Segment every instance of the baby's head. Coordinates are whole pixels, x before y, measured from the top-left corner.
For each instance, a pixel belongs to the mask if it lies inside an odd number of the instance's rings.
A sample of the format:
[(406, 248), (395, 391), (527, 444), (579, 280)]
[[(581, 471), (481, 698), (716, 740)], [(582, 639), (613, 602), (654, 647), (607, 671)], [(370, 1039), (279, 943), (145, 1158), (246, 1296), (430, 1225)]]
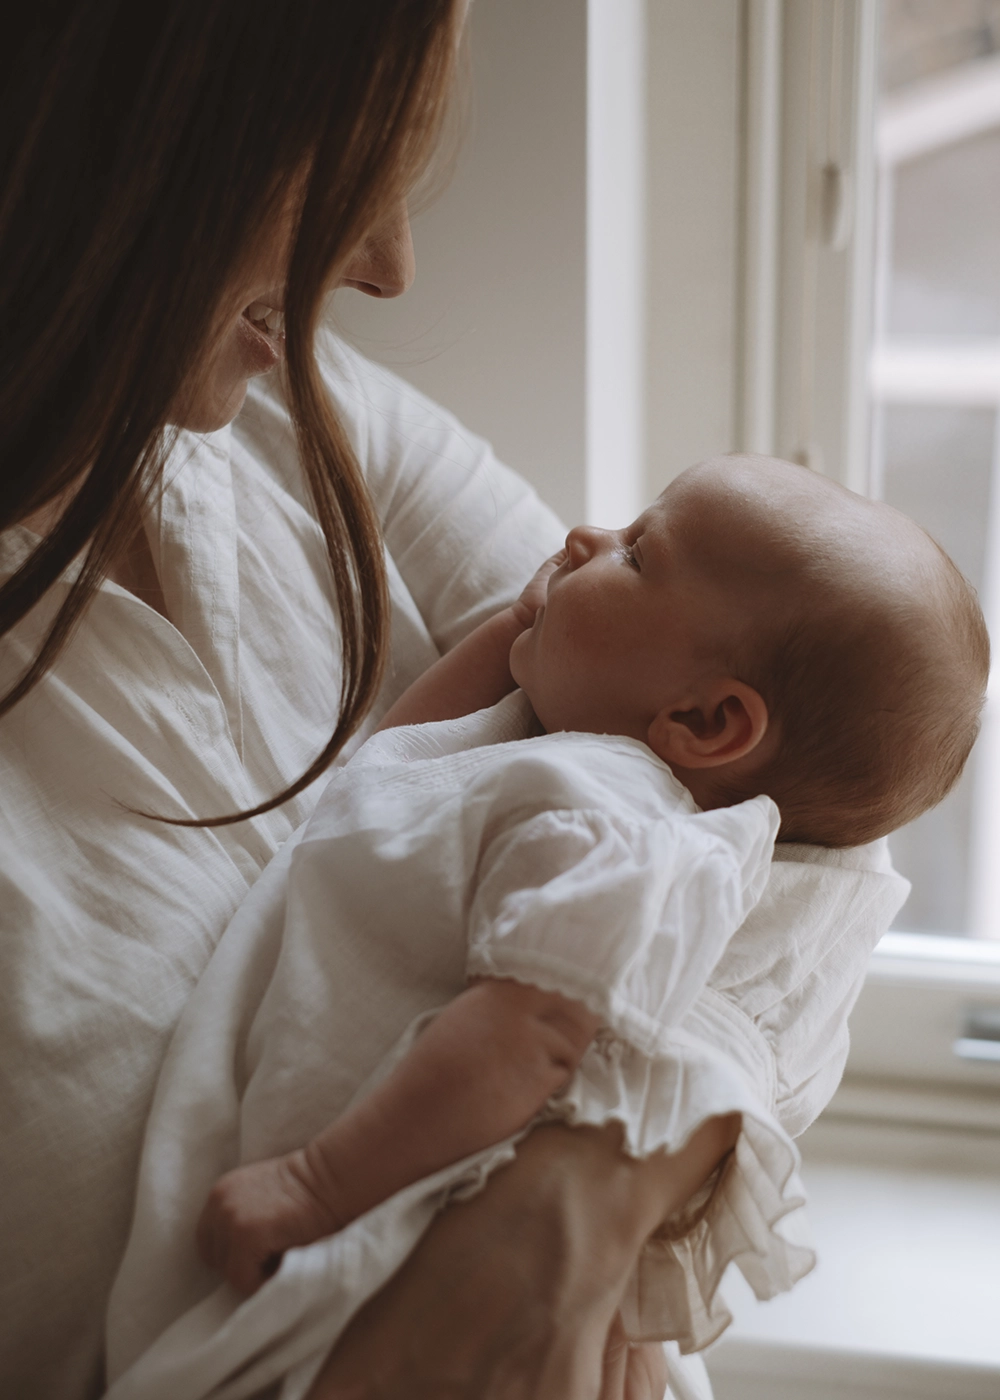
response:
[(567, 559), (550, 578), (546, 603), (511, 652), (511, 668), (546, 729), (617, 733), (641, 739), (665, 760), (703, 808), (720, 807), (765, 791), (782, 811), (781, 839), (844, 847), (868, 841), (912, 819), (939, 801), (956, 781), (976, 737), (990, 661), (987, 632), (974, 592), (940, 548), (911, 520), (884, 504), (872, 502), (802, 468), (770, 458), (732, 456), (707, 461), (681, 474), (635, 523), (620, 532), (577, 527), (567, 537)]

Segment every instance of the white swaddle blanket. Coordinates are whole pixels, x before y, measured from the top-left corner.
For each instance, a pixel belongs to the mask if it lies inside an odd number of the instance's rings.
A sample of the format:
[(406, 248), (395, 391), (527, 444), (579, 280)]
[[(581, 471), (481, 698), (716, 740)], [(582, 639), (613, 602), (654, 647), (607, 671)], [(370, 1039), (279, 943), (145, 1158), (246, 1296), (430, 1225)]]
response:
[(231, 1166), (301, 1147), (395, 1061), (428, 1017), (462, 990), (470, 973), (517, 977), (586, 1002), (605, 1022), (570, 1086), (546, 1111), (574, 1123), (621, 1122), (629, 1153), (679, 1148), (706, 1117), (737, 1110), (745, 1119), (737, 1149), (702, 1209), (658, 1231), (639, 1261), (622, 1311), (632, 1337), (675, 1339), (683, 1352), (705, 1347), (730, 1320), (716, 1289), (733, 1258), (761, 1298), (790, 1287), (814, 1262), (802, 1234), (796, 1151), (785, 1129), (801, 1131), (833, 1092), (846, 1054), (846, 1020), (869, 952), (906, 894), (880, 848), (833, 852), (787, 847), (770, 863), (778, 813), (767, 797), (703, 814), (656, 756), (634, 740), (571, 733), (525, 739), (530, 712), (517, 694), (479, 716), (378, 734), (332, 779), (313, 816), (264, 873), (222, 938), (178, 1028), (161, 1076), (144, 1147), (133, 1230), (108, 1310), (108, 1372), (113, 1400), (237, 1400), (283, 1378), (282, 1400), (303, 1396), (333, 1342), (358, 1308), (396, 1272), (448, 1196), (475, 1189), (514, 1149), (508, 1141), (404, 1190), (331, 1238), (286, 1253), (278, 1273), (244, 1301), (196, 1258), (194, 1227), (211, 1185)]

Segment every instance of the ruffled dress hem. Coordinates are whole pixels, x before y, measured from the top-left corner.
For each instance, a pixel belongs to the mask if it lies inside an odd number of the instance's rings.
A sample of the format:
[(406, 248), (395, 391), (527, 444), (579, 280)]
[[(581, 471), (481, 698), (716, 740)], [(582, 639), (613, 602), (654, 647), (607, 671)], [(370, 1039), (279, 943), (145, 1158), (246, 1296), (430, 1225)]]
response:
[(708, 1046), (678, 1035), (670, 1053), (650, 1059), (615, 1037), (603, 1035), (593, 1044), (565, 1095), (551, 1101), (541, 1118), (577, 1126), (621, 1125), (624, 1151), (640, 1160), (657, 1151), (679, 1152), (703, 1124), (713, 1117), (739, 1113), (743, 1124), (734, 1150), (682, 1213), (664, 1222), (647, 1243), (632, 1274), (621, 1309), (626, 1332), (635, 1341), (674, 1341), (683, 1354), (701, 1350), (716, 1340), (733, 1319), (719, 1291), (723, 1275), (734, 1262), (761, 1301), (788, 1290), (815, 1266), (815, 1254), (809, 1245), (799, 1154), (790, 1138), (761, 1103), (758, 1093), (739, 1067)]

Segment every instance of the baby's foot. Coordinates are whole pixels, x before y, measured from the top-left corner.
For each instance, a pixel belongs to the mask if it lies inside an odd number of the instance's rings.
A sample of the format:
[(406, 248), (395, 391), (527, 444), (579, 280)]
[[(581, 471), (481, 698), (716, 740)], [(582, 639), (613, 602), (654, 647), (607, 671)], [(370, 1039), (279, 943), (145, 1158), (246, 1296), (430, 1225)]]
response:
[(197, 1225), (197, 1247), (203, 1260), (223, 1274), (231, 1285), (246, 1297), (256, 1291), (277, 1269), (285, 1249), (305, 1245), (336, 1232), (344, 1222), (337, 1219), (312, 1182), (312, 1173), (303, 1151), (237, 1168), (220, 1178), (210, 1193)]

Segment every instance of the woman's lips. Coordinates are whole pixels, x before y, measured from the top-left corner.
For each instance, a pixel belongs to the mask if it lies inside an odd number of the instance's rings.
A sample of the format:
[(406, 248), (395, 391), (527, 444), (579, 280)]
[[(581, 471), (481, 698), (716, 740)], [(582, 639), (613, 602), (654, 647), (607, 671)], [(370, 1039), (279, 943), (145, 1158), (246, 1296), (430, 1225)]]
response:
[(250, 304), (243, 312), (255, 327), (275, 337), (284, 331), (284, 315), (281, 310), (263, 301), (259, 301)]
[(281, 311), (264, 303), (251, 303), (240, 316), (238, 326), (239, 339), (248, 374), (252, 376), (267, 373), (277, 365), (283, 354), (285, 337), (283, 328), (284, 320)]

